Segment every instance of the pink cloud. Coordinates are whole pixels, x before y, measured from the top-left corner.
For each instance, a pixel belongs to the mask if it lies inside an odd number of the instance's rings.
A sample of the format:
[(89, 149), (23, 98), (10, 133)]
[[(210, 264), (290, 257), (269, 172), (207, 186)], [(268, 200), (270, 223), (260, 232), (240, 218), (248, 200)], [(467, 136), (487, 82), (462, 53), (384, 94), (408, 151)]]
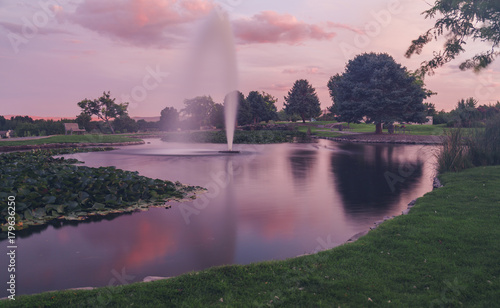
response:
[(318, 67), (309, 67), (307, 68), (306, 68), (305, 72), (309, 74), (318, 74), (320, 72)]
[(314, 74), (322, 74), (319, 67), (314, 66), (310, 66), (303, 69), (284, 69), (282, 72), (282, 73), (287, 74), (295, 74), (299, 73)]
[(357, 28), (353, 27), (349, 25), (339, 23), (331, 22), (327, 22), (326, 25), (330, 28), (337, 28), (346, 29), (359, 34), (364, 34), (364, 31), (361, 30)]
[(243, 18), (233, 21), (234, 33), (240, 44), (263, 43), (283, 43), (291, 45), (299, 44), (307, 40), (331, 40), (336, 34), (333, 32), (329, 32), (319, 25), (306, 23), (298, 20), (293, 16), (289, 14), (281, 14), (271, 11), (264, 11), (249, 18)]
[(65, 15), (66, 19), (83, 27), (107, 36), (114, 38), (136, 45), (147, 47), (151, 46), (163, 48), (169, 47), (180, 39), (176, 38), (183, 33), (182, 25), (196, 20), (207, 15), (213, 7), (213, 3), (200, 0), (185, 0), (181, 1), (171, 0), (116, 0), (112, 1), (92, 0), (87, 0), (78, 6), (74, 13)]
[(284, 69), (282, 72), (282, 73), (287, 74), (295, 74), (301, 72), (301, 70), (295, 69)]

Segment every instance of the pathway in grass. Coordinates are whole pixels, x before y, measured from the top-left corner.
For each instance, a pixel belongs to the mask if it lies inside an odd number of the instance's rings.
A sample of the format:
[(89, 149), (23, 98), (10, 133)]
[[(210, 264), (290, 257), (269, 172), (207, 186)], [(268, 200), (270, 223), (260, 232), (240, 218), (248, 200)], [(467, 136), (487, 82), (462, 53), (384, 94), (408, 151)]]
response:
[(495, 307), (500, 301), (500, 189), (500, 166), (476, 168), (453, 174), (445, 174), (441, 178), (445, 186), (420, 198), (409, 214), (385, 222), (358, 241), (316, 254), (282, 261), (263, 262), (244, 266), (225, 266), (187, 274), (167, 280), (86, 291), (69, 291), (17, 297), (16, 301), (4, 302), (5, 306), (44, 306), (59, 307), (96, 305), (156, 307), (161, 306), (268, 306), (349, 307), (387, 306), (402, 307)]

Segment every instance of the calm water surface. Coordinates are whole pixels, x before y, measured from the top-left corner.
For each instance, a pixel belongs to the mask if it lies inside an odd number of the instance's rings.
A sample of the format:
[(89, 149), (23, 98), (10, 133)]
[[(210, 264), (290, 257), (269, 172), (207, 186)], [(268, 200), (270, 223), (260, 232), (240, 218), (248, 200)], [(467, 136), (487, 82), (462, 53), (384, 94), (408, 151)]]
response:
[[(224, 150), (224, 145), (166, 143), (151, 138), (150, 144), (123, 147), (116, 151), (67, 155), (85, 162), (86, 167), (114, 166), (150, 177), (178, 181), (187, 184), (205, 186), (209, 191), (193, 202), (173, 203), (170, 209), (152, 208), (147, 211), (108, 217), (99, 221), (60, 223), (17, 234), (17, 294), (28, 294), (75, 287), (115, 285), (140, 281), (147, 276), (174, 276), (190, 271), (226, 264), (246, 264), (262, 260), (283, 259), (340, 245), (353, 235), (370, 227), (375, 221), (401, 213), (409, 202), (431, 190), (434, 171), (434, 147), (415, 145), (376, 145), (337, 143), (325, 140), (312, 144), (235, 145), (235, 149), (243, 152), (238, 155), (213, 155), (215, 151)], [(1, 240), (0, 251), (2, 257), (6, 255), (6, 240)], [(191, 156), (178, 156), (183, 153)], [(8, 295), (3, 291), (1, 297)]]

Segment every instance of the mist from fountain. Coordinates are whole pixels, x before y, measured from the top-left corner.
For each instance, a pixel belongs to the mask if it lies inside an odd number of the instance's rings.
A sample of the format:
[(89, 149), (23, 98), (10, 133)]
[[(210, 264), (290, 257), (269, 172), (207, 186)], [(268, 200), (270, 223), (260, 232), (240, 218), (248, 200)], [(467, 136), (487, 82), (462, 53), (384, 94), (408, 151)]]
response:
[(224, 102), (225, 123), (227, 140), (228, 151), (232, 151), (238, 104), (237, 85), (238, 87), (238, 74), (234, 38), (230, 22), (227, 14), (219, 9), (214, 9), (210, 14), (206, 20), (201, 26), (201, 30), (195, 39), (191, 55), (188, 62), (186, 75), (187, 77), (185, 86), (187, 86), (185, 92), (192, 98), (197, 91), (197, 95), (202, 95), (218, 93), (225, 95)]

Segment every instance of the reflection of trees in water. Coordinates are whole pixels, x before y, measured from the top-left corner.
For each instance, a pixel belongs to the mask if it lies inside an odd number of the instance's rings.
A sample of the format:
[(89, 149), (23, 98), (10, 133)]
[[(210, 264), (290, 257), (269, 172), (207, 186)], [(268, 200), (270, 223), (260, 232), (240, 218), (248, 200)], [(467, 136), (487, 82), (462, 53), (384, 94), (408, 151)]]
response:
[(423, 176), (423, 163), (420, 157), (408, 157), (408, 148), (403, 146), (382, 145), (339, 144), (340, 153), (334, 153), (331, 157), (331, 172), (337, 186), (337, 190), (342, 198), (345, 214), (354, 218), (359, 214), (378, 214), (382, 215), (390, 211), (392, 207), (398, 203), (401, 195), (413, 189)]
[[(131, 215), (135, 212), (124, 212), (122, 213), (113, 213), (106, 215), (102, 216), (98, 215), (93, 215), (84, 220), (64, 220), (56, 219), (42, 225), (36, 225), (30, 226), (25, 229), (16, 231), (16, 237), (21, 238), (26, 238), (30, 237), (35, 234), (40, 234), (50, 226), (51, 226), (55, 229), (59, 229), (70, 226), (77, 227), (80, 225), (85, 224), (97, 223), (103, 221), (103, 220), (108, 221), (114, 220), (114, 219), (124, 215)], [(0, 233), (0, 242), (1, 242), (7, 239), (7, 233)], [(136, 212), (141, 211), (137, 210)]]
[(291, 166), (291, 170), (293, 177), (297, 182), (301, 183), (305, 181), (309, 175), (316, 161), (316, 157), (317, 153), (316, 151), (304, 150), (296, 150), (291, 152), (288, 158)]

